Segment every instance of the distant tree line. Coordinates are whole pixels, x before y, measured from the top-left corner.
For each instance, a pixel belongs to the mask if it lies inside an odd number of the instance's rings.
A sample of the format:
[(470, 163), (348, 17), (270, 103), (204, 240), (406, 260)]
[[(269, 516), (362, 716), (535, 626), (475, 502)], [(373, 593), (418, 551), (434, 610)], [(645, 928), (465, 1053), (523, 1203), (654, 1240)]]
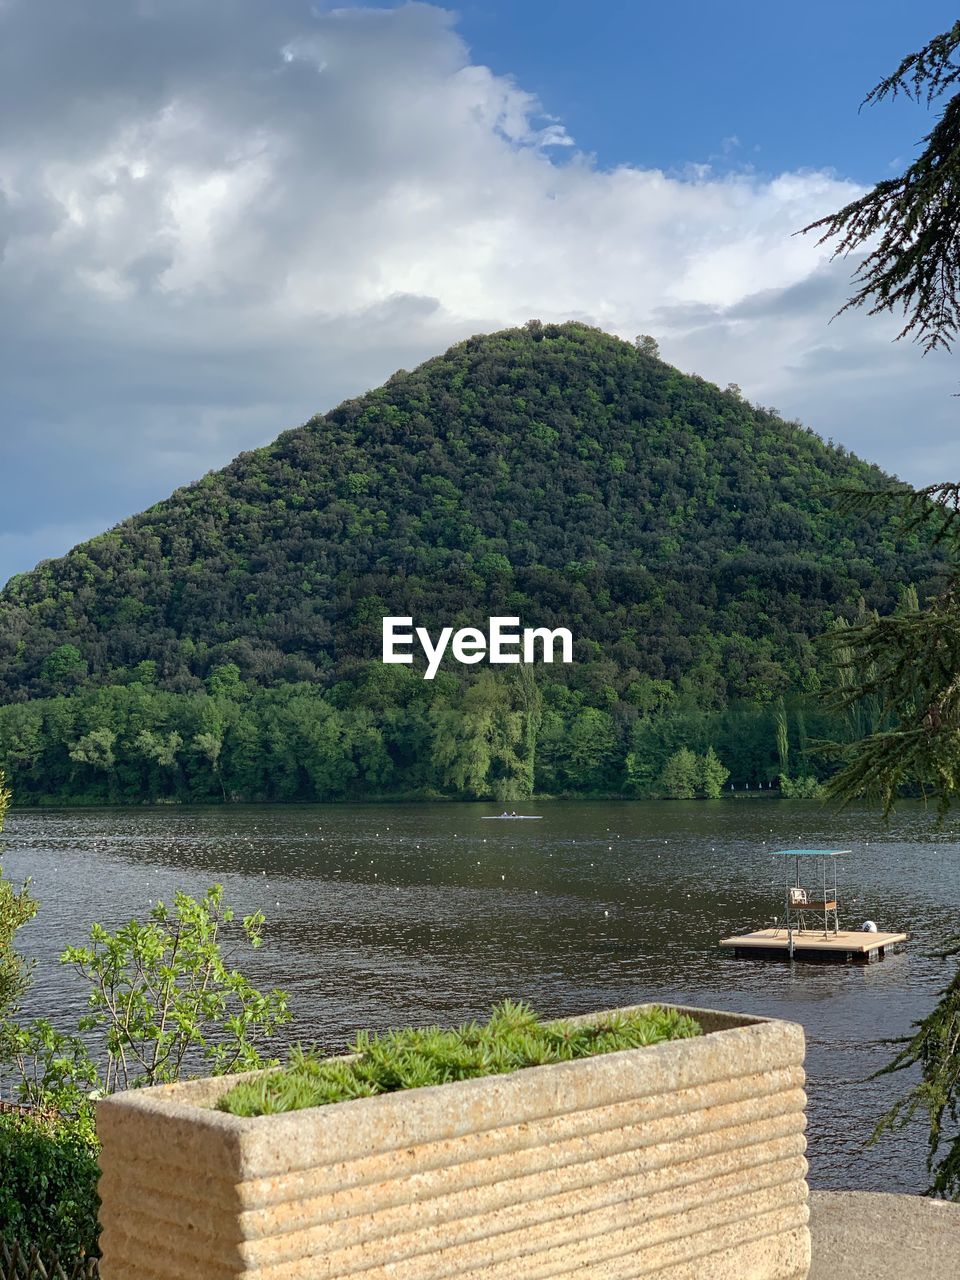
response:
[(831, 765), (816, 749), (822, 739), (851, 740), (849, 715), (827, 712), (814, 695), (792, 695), (761, 703), (737, 698), (714, 708), (666, 681), (636, 680), (624, 698), (601, 705), (566, 684), (537, 679), (530, 668), (483, 669), (467, 681), (443, 672), (430, 684), (409, 668), (372, 666), (356, 681), (323, 688), (314, 683), (292, 683), (257, 689), (243, 685), (238, 668), (228, 663), (212, 673), (203, 692), (173, 693), (140, 681), (0, 707), (0, 760), (19, 803), (316, 802), (385, 797), (493, 797), (501, 801), (531, 794), (714, 797), (724, 788), (769, 787), (785, 779), (784, 795), (806, 778), (826, 777)]

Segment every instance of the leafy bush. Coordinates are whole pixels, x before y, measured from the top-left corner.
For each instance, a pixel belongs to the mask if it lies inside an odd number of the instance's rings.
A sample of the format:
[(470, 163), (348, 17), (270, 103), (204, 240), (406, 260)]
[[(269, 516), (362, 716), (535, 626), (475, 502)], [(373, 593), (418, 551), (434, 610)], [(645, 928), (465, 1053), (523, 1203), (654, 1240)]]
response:
[[(28, 983), (29, 968), (14, 948), (14, 941), (19, 928), (35, 915), (38, 903), (30, 897), (27, 883), (16, 890), (4, 876), (0, 867), (0, 1064), (9, 1055), (9, 1021), (17, 1014), (20, 998)], [(0, 769), (0, 832), (2, 832), (4, 821), (12, 796), (6, 785), (4, 773)]]
[(28, 967), (13, 946), (16, 934), (20, 927), (36, 915), (37, 903), (30, 897), (27, 884), (17, 889), (4, 876), (0, 867), (0, 1062), (4, 1054), (6, 1021), (15, 1015), (19, 1005), (19, 1000), (27, 985), (29, 972)]
[[(89, 1099), (124, 1089), (175, 1081), (192, 1070), (218, 1074), (272, 1065), (258, 1051), (290, 1017), (284, 991), (259, 992), (233, 964), (234, 954), (224, 950), (223, 940), (234, 919), (233, 909), (223, 902), (222, 886), (214, 885), (200, 901), (178, 891), (172, 908), (158, 901), (145, 924), (133, 919), (112, 934), (99, 924), (91, 926), (89, 947), (67, 947), (60, 959), (89, 984), (88, 1011), (79, 1021), (77, 1031), (99, 1038), (93, 1057), (81, 1036), (63, 1033), (44, 1018), (25, 1026), (8, 1025), (7, 1034), (22, 1101), (79, 1119), (92, 1110)], [(245, 917), (233, 927), (234, 938), (256, 948), (261, 942), (264, 915), (258, 912)]]
[[(68, 948), (60, 958), (89, 984), (88, 1011), (78, 1024), (79, 1035), (64, 1033), (43, 1018), (23, 1026), (0, 1015), (0, 1055), (10, 1062), (18, 1096), (34, 1110), (0, 1114), (0, 1239), (52, 1253), (65, 1262), (94, 1252), (98, 1236), (97, 1157), (93, 1099), (120, 1089), (176, 1080), (193, 1067), (216, 1073), (265, 1065), (258, 1049), (289, 1016), (284, 992), (261, 993), (237, 970), (223, 944), (232, 932), (235, 941), (259, 947), (264, 919), (259, 911), (236, 922), (218, 884), (199, 901), (179, 892), (172, 908), (158, 902), (143, 925), (134, 919), (111, 934), (99, 924), (92, 925), (89, 946)], [(18, 896), (0, 877), (0, 944), (5, 920), (10, 923), (9, 935), (36, 907), (23, 890)], [(83, 1036), (98, 1038), (92, 1050)]]
[(349, 1050), (355, 1057), (323, 1060), (296, 1050), (287, 1068), (235, 1086), (219, 1102), (219, 1108), (236, 1115), (251, 1116), (296, 1110), (366, 1096), (489, 1075), (509, 1073), (527, 1067), (562, 1062), (701, 1034), (699, 1025), (690, 1017), (660, 1007), (626, 1015), (613, 1014), (586, 1025), (563, 1020), (543, 1023), (527, 1005), (506, 1001), (495, 1007), (488, 1023), (481, 1025), (474, 1022), (447, 1031), (437, 1027), (396, 1030), (377, 1036), (361, 1032)]
[[(215, 1074), (264, 1066), (256, 1046), (290, 1019), (285, 992), (260, 993), (231, 962), (231, 956), (224, 954), (219, 936), (234, 919), (234, 911), (224, 903), (222, 886), (214, 885), (200, 901), (178, 891), (173, 909), (158, 901), (145, 925), (133, 920), (112, 935), (97, 923), (90, 930), (90, 947), (69, 947), (60, 958), (90, 985), (89, 1012), (78, 1025), (82, 1032), (96, 1031), (103, 1037), (108, 1054), (102, 1084), (103, 1092), (177, 1080), (191, 1058)], [(243, 918), (239, 933), (254, 948), (260, 946), (264, 916), (258, 911)]]
[(792, 779), (781, 773), (779, 780), (781, 796), (785, 798), (810, 799), (821, 798), (825, 793), (825, 785), (814, 777), (807, 775)]
[(7, 1112), (0, 1115), (0, 1240), (52, 1252), (64, 1262), (96, 1252), (98, 1233), (98, 1144), (90, 1126), (50, 1119), (38, 1113), (23, 1114)]

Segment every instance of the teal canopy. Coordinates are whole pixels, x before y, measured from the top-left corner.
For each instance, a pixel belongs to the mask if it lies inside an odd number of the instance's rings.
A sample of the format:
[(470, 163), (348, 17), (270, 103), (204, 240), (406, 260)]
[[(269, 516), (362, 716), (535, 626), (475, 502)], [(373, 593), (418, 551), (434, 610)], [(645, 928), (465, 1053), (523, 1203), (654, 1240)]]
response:
[(851, 853), (852, 851), (848, 849), (786, 849), (788, 850), (771, 851), (773, 856), (796, 857), (833, 857)]

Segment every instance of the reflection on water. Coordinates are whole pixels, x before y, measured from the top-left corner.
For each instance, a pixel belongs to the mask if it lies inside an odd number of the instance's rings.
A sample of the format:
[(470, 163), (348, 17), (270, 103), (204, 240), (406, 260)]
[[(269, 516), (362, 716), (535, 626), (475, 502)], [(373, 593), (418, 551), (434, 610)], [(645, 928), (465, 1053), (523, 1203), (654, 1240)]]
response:
[[(953, 969), (930, 955), (960, 926), (960, 861), (955, 840), (918, 808), (898, 815), (887, 828), (873, 813), (829, 814), (816, 805), (757, 799), (698, 803), (548, 803), (539, 823), (485, 823), (492, 806), (462, 805), (16, 812), (8, 818), (3, 866), (12, 878), (32, 877), (42, 911), (24, 933), (24, 948), (38, 959), (28, 1011), (69, 1023), (81, 1012), (84, 990), (55, 960), (63, 946), (81, 940), (94, 919), (113, 927), (181, 888), (196, 895), (218, 880), (239, 911), (263, 908), (268, 918), (264, 947), (243, 966), (257, 984), (288, 989), (295, 1018), (288, 1038), (339, 1048), (354, 1030), (417, 1022), (453, 1022), (481, 1015), (502, 996), (524, 997), (545, 1015), (566, 1014), (654, 999), (784, 1017), (803, 1023), (808, 1038), (810, 1181), (815, 1186), (920, 1191), (926, 1184), (921, 1126), (864, 1151), (864, 1142), (880, 1112), (903, 1087), (903, 1078), (866, 1081), (891, 1055), (884, 1039), (904, 1034), (931, 1006)], [(914, 936), (904, 951), (866, 968), (733, 960), (716, 948), (718, 938), (771, 921), (780, 900), (782, 867), (768, 853), (792, 846), (852, 848), (840, 869), (841, 923), (854, 927), (866, 917)]]

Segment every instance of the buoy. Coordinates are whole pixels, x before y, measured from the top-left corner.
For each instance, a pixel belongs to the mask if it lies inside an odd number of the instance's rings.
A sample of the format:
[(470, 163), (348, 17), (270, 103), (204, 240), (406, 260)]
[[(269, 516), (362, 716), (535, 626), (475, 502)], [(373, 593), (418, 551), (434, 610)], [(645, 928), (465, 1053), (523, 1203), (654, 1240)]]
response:
[(862, 923), (860, 928), (862, 932), (869, 932), (874, 933), (878, 932), (878, 925), (872, 920), (868, 919)]

